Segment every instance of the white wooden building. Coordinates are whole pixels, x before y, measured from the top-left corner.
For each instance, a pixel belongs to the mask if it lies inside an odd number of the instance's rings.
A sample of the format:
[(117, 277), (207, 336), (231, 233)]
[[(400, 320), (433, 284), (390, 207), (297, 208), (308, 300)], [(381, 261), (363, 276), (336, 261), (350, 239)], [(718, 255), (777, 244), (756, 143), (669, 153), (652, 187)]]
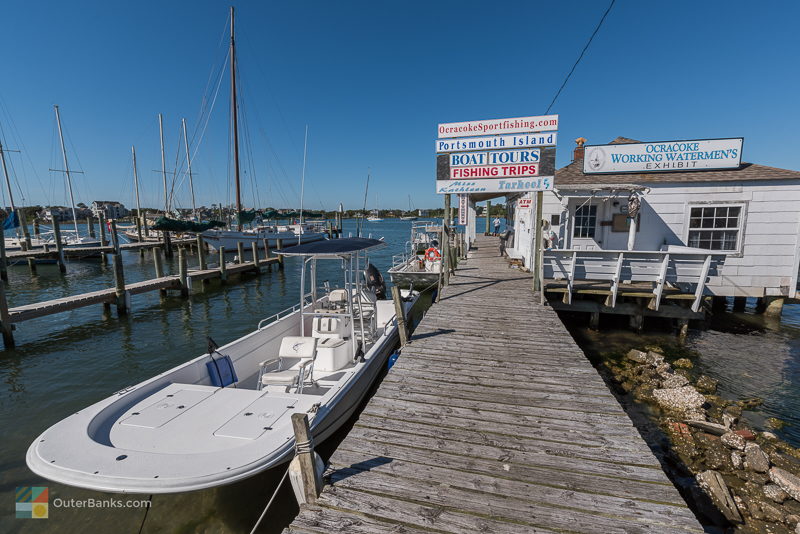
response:
[[(583, 146), (575, 150), (573, 163), (555, 171), (555, 190), (545, 192), (542, 210), (545, 236), (552, 237), (552, 248), (586, 254), (590, 251), (628, 251), (629, 240), (628, 198), (633, 193), (641, 199), (632, 251), (672, 252), (673, 259), (683, 253), (714, 254), (715, 267), (710, 270), (700, 293), (718, 296), (796, 298), (800, 256), (800, 172), (743, 162), (737, 169), (613, 174), (583, 174)], [(533, 241), (536, 193), (527, 193), (521, 197), (534, 199), (530, 209), (515, 209), (513, 216), (514, 242), (509, 255), (522, 259), (527, 268), (533, 264)], [(639, 142), (619, 137), (611, 144)], [(559, 277), (558, 269), (551, 267), (545, 275)], [(546, 251), (544, 265), (548, 269), (548, 255)]]

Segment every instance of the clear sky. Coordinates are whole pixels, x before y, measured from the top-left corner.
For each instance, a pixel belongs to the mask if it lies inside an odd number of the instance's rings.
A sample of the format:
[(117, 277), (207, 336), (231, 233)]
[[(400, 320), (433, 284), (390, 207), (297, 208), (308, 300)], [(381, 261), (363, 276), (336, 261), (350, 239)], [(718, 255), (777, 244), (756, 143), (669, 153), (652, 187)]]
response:
[[(242, 90), (244, 201), (247, 206), (297, 207), (299, 198), (304, 126), (309, 126), (306, 208), (361, 207), (367, 168), (373, 170), (368, 206), (386, 208), (407, 206), (409, 194), (415, 207), (437, 207), (442, 201), (434, 192), (436, 123), (543, 114), (609, 2), (459, 1), (373, 2), (338, 1), (238, 2), (236, 25)], [(162, 206), (157, 113), (164, 113), (168, 170), (184, 157), (179, 141), (180, 117), (186, 117), (196, 156), (193, 165), (198, 204), (229, 203), (228, 78), (224, 77), (201, 144), (198, 123), (204, 95), (213, 97), (216, 77), (226, 57), (228, 3), (207, 1), (56, 2), (4, 1), (0, 39), (0, 125), (6, 147), (24, 152), (7, 154), (27, 203), (67, 204), (62, 174), (48, 171), (61, 168), (52, 105), (60, 105), (72, 168), (86, 172), (75, 177), (77, 203), (113, 199), (134, 206), (130, 150), (136, 144), (144, 206)], [(795, 137), (800, 114), (797, 98), (800, 75), (799, 2), (680, 1), (650, 2), (619, 0), (554, 107), (560, 118), (558, 167), (570, 162), (575, 137), (584, 136), (592, 143), (605, 143), (619, 135), (647, 141), (743, 136), (745, 161), (800, 170), (800, 156)], [(188, 208), (190, 201), (185, 182), (176, 186), (177, 205)]]

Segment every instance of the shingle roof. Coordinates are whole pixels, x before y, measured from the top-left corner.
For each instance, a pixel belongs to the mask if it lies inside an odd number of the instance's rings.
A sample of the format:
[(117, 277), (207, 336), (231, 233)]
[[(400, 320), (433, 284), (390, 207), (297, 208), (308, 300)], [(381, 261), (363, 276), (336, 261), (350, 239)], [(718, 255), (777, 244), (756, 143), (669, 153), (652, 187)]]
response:
[[(583, 174), (583, 159), (581, 158), (557, 170), (555, 174), (555, 188), (561, 188), (568, 186), (610, 185), (683, 182), (732, 182), (759, 180), (800, 180), (800, 171), (796, 171), (743, 162), (738, 169), (702, 170), (679, 172), (626, 173), (614, 174)], [(609, 144), (620, 144), (639, 143), (639, 141), (623, 137), (618, 137)]]

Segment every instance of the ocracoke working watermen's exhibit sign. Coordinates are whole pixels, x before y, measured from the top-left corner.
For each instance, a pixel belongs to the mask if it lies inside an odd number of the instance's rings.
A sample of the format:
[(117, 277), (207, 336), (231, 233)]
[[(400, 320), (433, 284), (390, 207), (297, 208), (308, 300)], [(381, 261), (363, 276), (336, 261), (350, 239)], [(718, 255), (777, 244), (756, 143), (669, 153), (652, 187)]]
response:
[(740, 167), (743, 141), (742, 137), (722, 139), (687, 140), (659, 142), (599, 145), (589, 145), (585, 146), (584, 173), (591, 174), (701, 170), (724, 169), (736, 168)]
[[(437, 161), (437, 193), (481, 193), (539, 191), (552, 189), (555, 170), (555, 146), (557, 139), (558, 115), (512, 118), (440, 124), (438, 130), (440, 139), (436, 141)], [(486, 133), (496, 133), (496, 136), (466, 137)]]

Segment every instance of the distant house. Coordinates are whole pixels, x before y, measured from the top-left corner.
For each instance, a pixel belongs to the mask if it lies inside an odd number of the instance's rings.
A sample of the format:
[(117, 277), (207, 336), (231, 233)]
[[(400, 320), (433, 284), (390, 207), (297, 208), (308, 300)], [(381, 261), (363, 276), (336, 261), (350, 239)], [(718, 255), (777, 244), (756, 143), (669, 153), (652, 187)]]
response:
[[(582, 144), (575, 149), (574, 162), (556, 171), (553, 191), (546, 191), (543, 196), (542, 216), (545, 236), (552, 239), (552, 249), (565, 249), (585, 256), (602, 251), (657, 251), (663, 255), (670, 253), (712, 253), (723, 259), (719, 268), (710, 274), (703, 290), (706, 295), (744, 297), (796, 297), (800, 261), (800, 172), (744, 162), (734, 168), (663, 172), (648, 172), (595, 174), (584, 172), (584, 149)], [(526, 193), (519, 198), (534, 200), (513, 203), (514, 240), (511, 254), (530, 266), (534, 262), (532, 249), (536, 193)], [(629, 214), (629, 198), (636, 197), (639, 207), (635, 226)], [(611, 141), (612, 145), (639, 142), (621, 137)], [(616, 256), (609, 252), (612, 261), (605, 261), (614, 268)]]
[(95, 217), (98, 217), (102, 214), (107, 220), (124, 218), (130, 215), (130, 211), (122, 203), (115, 201), (92, 201), (91, 210)]

